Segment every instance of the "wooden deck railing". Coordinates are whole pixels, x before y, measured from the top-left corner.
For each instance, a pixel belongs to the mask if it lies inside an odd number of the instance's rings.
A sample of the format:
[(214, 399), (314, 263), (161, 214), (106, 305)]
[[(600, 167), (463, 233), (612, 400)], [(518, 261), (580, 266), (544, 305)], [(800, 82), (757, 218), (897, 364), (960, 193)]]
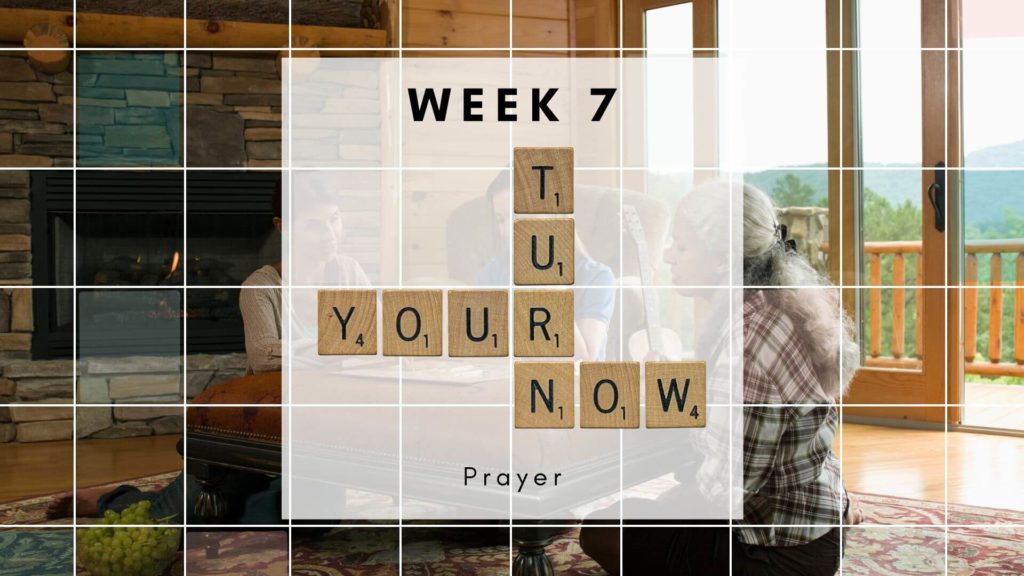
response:
[[(965, 372), (989, 376), (1024, 376), (1024, 240), (983, 240), (967, 242), (966, 247), (964, 306), (964, 330)], [(922, 273), (921, 243), (917, 241), (892, 241), (888, 242), (866, 242), (864, 248), (868, 263), (869, 290), (868, 309), (870, 325), (866, 362), (868, 366), (899, 368), (915, 368), (926, 351), (921, 350), (923, 323), (923, 288), (915, 285), (915, 349), (911, 352), (906, 349), (906, 270), (908, 257), (914, 257), (916, 272), (914, 284), (919, 286)], [(979, 310), (978, 301), (979, 284), (978, 271), (979, 259), (988, 259), (991, 273), (983, 285), (988, 287), (988, 346), (983, 360), (978, 360), (977, 331)], [(883, 255), (891, 255), (891, 281), (885, 284), (892, 287), (890, 349), (888, 356), (882, 353), (882, 328), (883, 306), (882, 299)], [(1003, 317), (1004, 303), (1003, 262), (1006, 255), (1015, 259), (1014, 310), (1011, 326), (1004, 326)], [(1012, 358), (1004, 358), (1002, 340), (1005, 329), (1014, 331)]]
[[(964, 336), (966, 371), (973, 373), (996, 376), (1003, 375), (1024, 376), (1024, 240), (985, 240), (968, 242), (966, 246), (965, 287), (964, 298)], [(990, 258), (990, 277), (985, 285), (993, 287), (988, 291), (989, 302), (988, 323), (989, 329), (988, 362), (977, 362), (974, 358), (977, 352), (977, 341), (978, 289), (969, 287), (978, 285), (978, 256)], [(1004, 254), (1015, 254), (1014, 311), (1009, 329), (1013, 330), (1013, 357), (1004, 361), (1002, 350), (1004, 296), (1007, 290), (1003, 289), (1003, 266)]]

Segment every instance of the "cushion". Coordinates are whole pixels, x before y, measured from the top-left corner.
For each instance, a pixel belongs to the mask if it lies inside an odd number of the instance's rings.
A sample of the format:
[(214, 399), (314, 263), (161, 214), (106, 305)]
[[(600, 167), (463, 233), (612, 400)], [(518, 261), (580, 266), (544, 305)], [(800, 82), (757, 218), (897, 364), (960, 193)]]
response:
[[(187, 413), (187, 428), (189, 432), (277, 444), (281, 443), (281, 372), (273, 372), (241, 377), (226, 381), (209, 388), (193, 399), (192, 404), (203, 404), (208, 406), (190, 406)], [(217, 404), (240, 404), (249, 406), (214, 406)], [(258, 406), (262, 404), (278, 406)]]

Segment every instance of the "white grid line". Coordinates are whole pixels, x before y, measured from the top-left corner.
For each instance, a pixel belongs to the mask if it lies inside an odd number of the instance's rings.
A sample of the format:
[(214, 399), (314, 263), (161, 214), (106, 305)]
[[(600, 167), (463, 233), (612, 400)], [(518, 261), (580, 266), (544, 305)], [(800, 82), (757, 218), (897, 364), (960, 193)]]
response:
[[(115, 285), (77, 285), (80, 290), (130, 291), (177, 290), (259, 290), (273, 290), (278, 288), (269, 286), (193, 285), (142, 286), (128, 285), (119, 286)], [(987, 284), (973, 284), (968, 286), (946, 285), (862, 285), (848, 284), (840, 288), (859, 291), (904, 289), (909, 290), (940, 290), (957, 291), (963, 289), (983, 291), (1018, 291), (1019, 286), (1004, 283), (999, 285)], [(839, 291), (840, 286), (820, 287), (795, 285), (791, 286), (696, 285), (682, 285), (661, 284), (647, 287), (652, 290), (692, 290), (725, 291), (738, 289), (775, 290), (828, 290)], [(339, 290), (379, 290), (415, 289), (444, 291), (467, 290), (467, 285), (416, 284), (403, 286), (378, 284), (373, 288), (342, 287), (329, 285), (316, 286), (312, 285), (289, 286), (300, 291)], [(618, 283), (607, 287), (587, 286), (530, 286), (530, 290), (593, 290), (609, 288), (637, 289), (635, 285), (621, 283), (621, 278)], [(1, 285), (4, 289), (67, 290), (73, 286), (49, 285)], [(480, 285), (473, 288), (483, 290), (513, 289), (521, 286)]]
[[(183, 172), (183, 223), (182, 252), (179, 266), (181, 267), (184, 287), (183, 293), (182, 311), (188, 311), (188, 239), (189, 235), (188, 220), (188, 137), (187, 117), (188, 103), (188, 60), (187, 0), (183, 7), (183, 49), (181, 53), (182, 87), (182, 111), (181, 126), (182, 134), (180, 148)], [(183, 314), (182, 329), (182, 371), (181, 392), (183, 422), (187, 422), (188, 387), (187, 356), (188, 345), (187, 332), (188, 327), (187, 314)], [(188, 452), (186, 436), (182, 434), (182, 485), (183, 513), (180, 521), (187, 526), (189, 484), (187, 480), (188, 476)], [(183, 575), (187, 576), (188, 572), (187, 552), (188, 538), (187, 530), (183, 530), (183, 546), (184, 550)]]
[[(845, 65), (845, 53), (840, 52), (838, 59), (838, 142), (844, 143), (844, 115), (843, 96)], [(843, 442), (844, 436), (843, 427), (844, 415), (842, 393), (838, 400), (838, 463), (840, 478), (844, 479), (843, 468)], [(839, 172), (838, 184), (839, 232), (839, 239), (845, 239), (844, 230), (844, 211), (843, 192), (844, 182), (843, 173)], [(844, 334), (843, 320), (845, 313), (842, 290), (839, 294), (837, 315), (838, 324), (837, 328), (838, 334), (837, 342), (842, 345)], [(839, 575), (843, 574), (844, 570), (846, 544), (844, 527), (840, 525), (839, 530)], [(832, 3), (838, 6), (839, 35), (838, 42), (839, 47), (845, 46), (844, 10), (845, 2)], [(844, 250), (845, 246), (839, 246), (839, 261), (837, 285), (843, 288), (845, 279)], [(840, 167), (845, 164), (844, 151), (841, 143), (837, 154)], [(839, 377), (842, 384), (844, 362), (843, 354), (839, 354)], [(849, 515), (840, 513), (843, 524), (848, 521)], [(857, 10), (857, 1), (851, 1), (852, 10)], [(851, 22), (850, 30), (855, 30), (855, 22)], [(849, 501), (850, 511), (853, 512), (853, 502)], [(849, 496), (844, 483), (844, 495)], [(859, 142), (856, 131), (853, 137)]]
[[(736, 502), (735, 485), (735, 433), (734, 410), (730, 408), (728, 422), (729, 481), (728, 486), (728, 524), (729, 528), (728, 547), (728, 562), (730, 575), (734, 572), (733, 561), (734, 551), (735, 517), (737, 511), (734, 507)], [(733, 171), (727, 171), (728, 189), (732, 195), (729, 202), (729, 242), (735, 242), (733, 226), (735, 195), (732, 191), (735, 189), (734, 175)], [(735, 404), (735, 361), (729, 361), (728, 394), (729, 404)], [(734, 323), (730, 321), (728, 329), (729, 339), (728, 346), (730, 359), (736, 358), (734, 344), (736, 336), (734, 332)], [(734, 153), (734, 138), (730, 132), (735, 129), (730, 119), (726, 129), (727, 137), (728, 157), (732, 158)], [(727, 80), (727, 92), (734, 93), (731, 62), (726, 60), (725, 73)], [(729, 250), (729, 271), (730, 285), (736, 284), (733, 255), (733, 250)], [(733, 28), (734, 24), (733, 19), (729, 18), (728, 49), (727, 54), (732, 54), (732, 44), (734, 37)], [(729, 299), (729, 319), (735, 318), (735, 296), (730, 290)], [(720, 163), (721, 156), (719, 144), (719, 153), (716, 153), (716, 160)], [(741, 434), (739, 441), (744, 441)], [(740, 513), (742, 513), (742, 500)]]
[[(681, 55), (690, 51), (678, 48), (648, 48), (618, 47), (596, 48), (542, 48), (522, 47), (500, 48), (446, 47), (388, 47), (382, 48), (346, 47), (291, 48), (292, 53), (364, 53), (368, 52), (397, 55), (401, 53), (478, 53), (519, 52), (535, 54), (600, 53), (616, 52), (645, 53), (649, 55)], [(978, 46), (954, 48), (932, 47), (912, 48), (895, 46), (891, 47), (846, 48), (828, 47), (787, 47), (730, 48), (694, 47), (693, 50), (741, 55), (746, 54), (772, 54), (852, 52), (873, 53), (979, 53), (1024, 54), (1024, 48), (1017, 46), (994, 47), (988, 46)], [(96, 52), (165, 52), (185, 49), (184, 45), (162, 46), (118, 47), (87, 46), (66, 48), (54, 47), (32, 47), (31, 51), (65, 51), (70, 50)], [(196, 46), (187, 50), (199, 52), (253, 52), (286, 50), (286, 47), (259, 46), (249, 47)], [(14, 46), (0, 46), (0, 52), (25, 52), (27, 48)]]
[[(72, 96), (75, 103), (72, 112), (72, 214), (73, 230), (77, 230), (78, 219), (77, 200), (77, 173), (73, 168), (78, 165), (77, 156), (77, 130), (78, 126), (77, 117), (77, 71), (78, 67), (77, 56), (77, 51), (72, 51), (72, 62), (75, 72), (72, 82)], [(77, 426), (77, 405), (72, 410), (73, 421), (72, 456), (72, 566), (77, 566), (78, 507), (77, 502), (78, 487), (77, 483), (78, 471), (77, 461), (78, 449)], [(78, 372), (77, 321), (78, 317), (77, 302), (77, 272), (72, 269), (72, 355), (73, 363), (72, 378), (73, 388), (72, 397), (73, 403), (77, 404), (78, 396)], [(77, 234), (72, 234), (72, 245), (75, 259), (77, 259)], [(72, 45), (77, 47), (77, 25), (72, 30)], [(77, 15), (77, 0), (73, 0), (72, 4), (73, 14)]]
[[(314, 404), (283, 402), (279, 404), (186, 404), (185, 408), (201, 406), (220, 408), (271, 407), (285, 408), (289, 407), (304, 408), (346, 408), (395, 407), (402, 406), (413, 409), (440, 408), (496, 408), (509, 407), (507, 403), (373, 403), (318, 403)], [(987, 403), (945, 404), (941, 403), (923, 404), (872, 404), (843, 402), (842, 407), (847, 408), (935, 408), (946, 407), (1001, 408), (1018, 405), (1005, 403), (993, 404)], [(724, 408), (820, 408), (831, 406), (827, 404), (777, 404), (707, 403), (707, 407)], [(182, 407), (182, 403), (166, 404), (123, 404), (119, 403), (107, 404), (77, 403), (76, 407), (87, 408), (114, 407), (119, 408), (173, 408)], [(32, 403), (28, 404), (7, 404), (3, 406), (16, 406), (36, 408), (66, 408), (73, 405), (69, 403)], [(646, 406), (642, 401), (639, 406)], [(559, 360), (553, 357), (552, 361)]]
[[(948, 576), (949, 571), (949, 413), (949, 290), (943, 292), (944, 306), (943, 322), (944, 326), (943, 356), (943, 393), (946, 406), (943, 410), (943, 422), (944, 426), (943, 437), (944, 447), (943, 451), (944, 535), (943, 571)], [(950, 28), (948, 20), (949, 5), (947, 0), (943, 3), (943, 43), (946, 50), (943, 54), (943, 75), (942, 82), (944, 101), (942, 121), (943, 125), (943, 163), (945, 167), (952, 165), (949, 156), (949, 113), (949, 92), (948, 88), (949, 70), (949, 42)], [(950, 232), (949, 219), (949, 210), (945, 210), (943, 215), (944, 223), (943, 246), (944, 282), (949, 283), (949, 236)], [(948, 202), (949, 196), (949, 172), (944, 170), (943, 175), (946, 180), (942, 183), (944, 199)], [(959, 386), (962, 395), (964, 386)], [(957, 160), (956, 165), (962, 164)], [(966, 206), (965, 202), (960, 205)]]
[[(944, 468), (946, 481), (944, 485), (945, 499), (946, 523), (942, 525), (923, 526), (919, 525), (860, 525), (866, 528), (891, 528), (895, 527), (918, 528), (935, 528), (940, 526), (944, 529), (947, 552), (949, 544), (949, 528), (970, 527), (976, 527), (976, 525), (964, 525), (950, 524), (948, 516), (950, 506), (948, 477), (949, 467), (949, 433), (951, 429), (949, 419), (949, 407), (967, 406), (962, 402), (963, 398), (957, 398), (958, 402), (953, 404), (949, 403), (949, 357), (945, 352), (949, 350), (949, 318), (946, 317), (944, 360), (945, 365), (944, 376), (945, 385), (944, 394), (944, 404), (850, 404), (841, 402), (841, 407), (870, 406), (898, 406), (902, 407), (917, 406), (926, 407), (944, 406), (946, 409), (944, 421), (944, 439), (945, 449)], [(967, 51), (978, 52), (1015, 52), (1019, 50), (953, 47), (949, 47), (949, 21), (945, 24), (944, 48), (937, 48), (905, 49), (865, 50), (858, 48), (846, 48), (841, 44), (839, 48), (826, 48), (827, 52), (837, 51), (844, 53), (849, 52), (856, 54), (863, 51), (868, 52), (873, 51), (896, 52), (902, 51), (911, 52), (941, 52), (948, 55)], [(77, 43), (77, 28), (74, 29), (72, 34), (73, 42), (72, 51), (76, 60), (79, 51), (100, 52), (116, 52), (120, 51), (131, 52), (172, 52), (182, 54), (182, 68), (187, 70), (187, 64), (184, 60), (190, 50), (200, 51), (200, 49), (190, 49), (187, 45), (187, 28), (186, 24), (187, 6), (182, 25), (184, 34), (183, 46), (179, 48), (149, 49), (143, 48), (78, 48)], [(949, 168), (949, 156), (948, 140), (950, 128), (948, 124), (949, 99), (948, 91), (945, 95), (945, 102), (944, 129), (946, 137), (944, 143), (946, 163), (947, 185), (957, 172), (986, 171), (1024, 171), (1024, 167), (971, 168), (967, 167)], [(77, 149), (77, 106), (72, 113), (73, 120), (72, 133), (72, 167), (67, 168), (73, 172), (73, 205), (74, 209), (73, 222), (77, 225), (77, 171), (82, 170), (110, 170), (114, 167), (92, 167), (78, 166)], [(135, 169), (142, 168), (149, 171), (170, 170), (192, 170), (199, 171), (198, 167), (194, 169), (187, 166), (187, 140), (186, 136), (187, 126), (185, 119), (187, 115), (187, 77), (184, 73), (182, 77), (183, 87), (183, 103), (182, 107), (183, 113), (182, 131), (183, 137), (181, 145), (182, 167), (130, 167)], [(928, 166), (908, 166), (906, 167), (879, 167), (859, 168), (855, 167), (825, 168), (809, 167), (799, 168), (786, 167), (786, 171), (811, 171), (836, 170), (841, 172), (849, 170), (856, 172), (893, 170), (904, 171), (915, 171), (928, 170)], [(401, 47), (385, 49), (377, 51), (395, 52), (401, 62), (404, 52), (477, 52), (494, 51), (494, 49), (484, 48), (408, 48)], [(78, 373), (75, 369), (73, 376), (73, 396), (71, 405), (75, 407), (74, 422), (77, 422), (77, 410), (79, 406), (85, 407), (98, 406), (122, 407), (141, 406), (151, 407), (162, 406), (158, 404), (116, 404), (104, 405), (82, 404), (78, 402)], [(944, 289), (948, 291), (944, 295), (947, 311), (949, 298), (948, 290), (954, 289), (958, 291), (961, 302), (964, 289), (959, 283), (950, 284), (948, 274), (944, 285), (936, 286), (902, 286), (907, 289), (920, 288)], [(808, 50), (799, 48), (785, 49), (759, 50), (736, 48), (730, 46), (727, 51), (733, 54), (756, 53), (790, 53), (805, 52)], [(509, 46), (508, 51), (510, 57), (518, 51), (543, 52), (543, 49), (529, 48), (517, 48), (513, 46), (513, 34), (514, 18), (511, 11), (514, 3), (510, 0), (509, 33)], [(580, 167), (576, 170), (618, 170), (620, 175), (620, 220), (621, 218), (622, 190), (622, 174), (627, 171), (634, 170), (645, 170), (649, 168), (620, 166), (618, 167), (600, 168)], [(287, 172), (290, 183), (292, 164), (290, 162), (280, 168), (270, 167), (248, 167), (241, 170), (247, 171), (264, 171)], [(620, 536), (620, 548), (623, 543), (621, 538), (624, 521), (622, 515), (622, 439), (620, 430), (620, 516), (619, 520)], [(80, 287), (85, 290), (86, 286), (79, 286), (75, 276), (72, 287), (76, 295), (72, 303), (73, 321), (77, 327), (77, 294)], [(73, 491), (77, 494), (77, 436), (73, 442), (73, 463), (75, 470), (72, 481)], [(251, 52), (252, 48), (201, 48), (202, 52)], [(426, 167), (400, 166), (396, 168), (374, 168), (383, 171), (394, 169), (399, 171), (434, 170), (433, 168)], [(563, 48), (551, 52), (606, 52), (606, 49)], [(879, 288), (874, 286), (848, 285), (843, 282), (841, 273), (839, 285), (842, 289), (853, 288), (860, 290), (873, 289)], [(328, 524), (323, 527), (384, 527), (392, 525), (376, 525), (356, 524), (346, 525)], [(186, 307), (187, 305), (187, 289), (192, 288), (196, 289), (209, 288), (222, 289), (224, 286), (204, 287), (187, 285), (187, 281), (181, 288), (182, 293), (186, 295)], [(458, 407), (481, 407), (489, 405), (409, 405), (410, 408), (435, 406)], [(184, 255), (187, 254), (187, 208), (184, 217), (186, 233), (183, 239), (183, 260), (187, 260)], [(977, 290), (992, 289), (1012, 290), (1013, 286), (988, 286), (978, 285)], [(641, 49), (630, 49), (631, 52), (645, 52), (649, 55), (663, 53), (669, 53), (675, 51), (660, 51)], [(289, 567), (291, 567), (291, 539), (293, 524), (289, 518), (288, 528), (289, 536)], [(77, 500), (73, 505), (73, 521), (70, 525), (77, 530), (79, 526), (77, 522)], [(365, 51), (365, 48), (319, 49), (324, 52), (339, 51)], [(948, 240), (944, 248), (944, 260), (948, 270), (950, 254)], [(622, 111), (620, 108), (620, 164), (622, 162), (624, 142), (622, 141), (621, 124)], [(399, 10), (397, 17), (399, 25), (399, 43), (402, 38), (402, 21), (403, 11)], [(619, 0), (620, 11), (619, 26), (619, 37), (622, 38), (623, 25), (621, 16), (622, 12), (623, 0)], [(424, 526), (439, 527), (466, 527), (466, 524), (459, 524), (445, 525), (441, 524), (421, 525), (416, 527)], [(948, 87), (949, 67), (949, 61), (947, 57), (944, 61), (944, 70), (947, 81), (943, 85)], [(289, 44), (288, 49), (289, 57), (295, 52), (301, 52), (305, 49), (292, 49), (292, 37), (289, 33)], [(404, 524), (400, 512), (398, 525), (400, 546)], [(840, 410), (840, 460), (842, 457), (842, 410)], [(238, 528), (238, 525), (201, 525), (212, 528)], [(74, 338), (72, 344), (73, 356), (77, 364), (77, 338)], [(5, 47), (0, 49), (0, 53), (8, 51), (13, 52), (23, 52), (23, 48), (11, 48)], [(66, 286), (33, 286), (29, 289), (62, 288), (66, 290)], [(653, 527), (678, 526), (694, 526), (694, 524), (666, 525), (661, 523), (649, 525)], [(975, 404), (971, 403), (971, 407), (1004, 407), (1003, 403), (999, 405)], [(182, 362), (183, 382), (187, 380), (187, 362)], [(840, 93), (842, 93), (842, 70), (845, 63), (840, 57)], [(621, 41), (618, 50), (620, 57), (620, 79), (621, 77), (621, 58), (625, 50)], [(72, 95), (77, 98), (77, 77), (73, 80)], [(183, 342), (187, 342), (187, 322), (183, 322)], [(842, 116), (844, 108), (840, 104), (840, 134), (842, 134), (843, 126)], [(400, 182), (399, 187), (399, 218), (401, 218), (401, 208), (402, 196)], [(1019, 528), (1023, 525), (1009, 524), (999, 526), (999, 528)], [(736, 286), (712, 286), (707, 289), (740, 288)], [(183, 394), (182, 403), (171, 406), (181, 406), (184, 412), (187, 400)], [(291, 2), (289, 2), (289, 26), (292, 26), (292, 9)], [(39, 404), (34, 406), (42, 407), (47, 406), (67, 406), (67, 404)], [(288, 402), (282, 405), (287, 405), (290, 413), (293, 406), (305, 406)], [(691, 172), (698, 172), (703, 169), (688, 167), (681, 167)], [(510, 566), (513, 553), (511, 533), (510, 530)], [(5, 167), (0, 170), (23, 170), (27, 168)], [(402, 285), (402, 268), (400, 263), (399, 268), (399, 285)], [(745, 405), (731, 402), (725, 406), (737, 407)], [(77, 14), (77, 0), (73, 0), (73, 12)], [(73, 245), (77, 256), (77, 235), (73, 240)], [(280, 528), (280, 525), (254, 526), (254, 527)], [(949, 6), (947, 1), (944, 19), (948, 20), (948, 10)], [(948, 574), (948, 552), (944, 557), (946, 561), (945, 568)], [(77, 552), (77, 540), (75, 537), (73, 544), (73, 551)], [(842, 273), (842, 267), (843, 252), (840, 250), (840, 268)], [(319, 287), (306, 287), (296, 286), (295, 289), (313, 289)], [(677, 287), (671, 286), (660, 286), (656, 288), (672, 289)], [(732, 488), (732, 470), (730, 466), (730, 491)], [(962, 308), (957, 313), (962, 325)], [(840, 30), (842, 30), (842, 20), (843, 14), (840, 10)], [(291, 302), (290, 286), (284, 288), (289, 291), (288, 301)], [(510, 519), (509, 527), (517, 525), (515, 521)], [(398, 405), (400, 409), (403, 405), (400, 391), (400, 401)], [(493, 527), (493, 524), (482, 524), (481, 527)], [(401, 259), (401, 239), (399, 245), (399, 259)], [(514, 356), (510, 354), (510, 366), (514, 361)], [(238, 167), (222, 169), (225, 170), (240, 170)], [(400, 120), (398, 130), (401, 135), (402, 124)], [(622, 238), (620, 234), (620, 255), (622, 250)], [(131, 289), (136, 287), (119, 287), (116, 289)], [(469, 170), (478, 170), (487, 168), (465, 168)], [(221, 170), (217, 168), (206, 168), (203, 170)], [(842, 236), (842, 217), (840, 223), (840, 232)], [(303, 170), (315, 170), (318, 168), (310, 167)], [(443, 170), (456, 170), (459, 168), (446, 168)], [(355, 405), (341, 404), (340, 406), (363, 406)], [(730, 516), (730, 526), (734, 525), (733, 520)], [(399, 497), (399, 508), (401, 511), (401, 497)], [(512, 500), (510, 496), (510, 518), (511, 512)], [(346, 170), (342, 169), (330, 168), (326, 170)], [(187, 207), (187, 192), (184, 201)], [(630, 526), (645, 526), (630, 523)], [(840, 214), (842, 214), (842, 205), (840, 201)], [(843, 156), (840, 151), (840, 160), (843, 161)], [(772, 168), (758, 167), (760, 170)], [(729, 19), (729, 25), (732, 26), (732, 19)], [(401, 147), (401, 136), (399, 136), (399, 144)], [(947, 212), (947, 231), (949, 217)], [(6, 527), (16, 527), (20, 525), (11, 525)], [(401, 165), (401, 153), (398, 161)], [(840, 179), (840, 191), (843, 185)], [(401, 226), (399, 226), (399, 235), (401, 235)], [(730, 351), (733, 343), (730, 339)], [(730, 399), (733, 394), (730, 387)], [(733, 176), (730, 171), (730, 182)], [(289, 196), (289, 207), (292, 200)], [(401, 417), (398, 424), (401, 428)], [(382, 406), (376, 404), (366, 406)], [(315, 406), (330, 406), (328, 405), (311, 405)], [(511, 448), (511, 432), (510, 434), (510, 450)], [(730, 442), (730, 452), (732, 452), (732, 446)], [(290, 324), (287, 331), (291, 332)], [(49, 50), (44, 47), (39, 50)], [(184, 349), (187, 353), (187, 343)], [(292, 492), (289, 490), (289, 500)], [(717, 52), (722, 48), (715, 48)], [(730, 309), (733, 304), (730, 300)], [(621, 258), (620, 260), (620, 273), (621, 271)], [(291, 373), (291, 365), (288, 372)], [(620, 302), (622, 296), (620, 291)], [(499, 404), (494, 406), (504, 406)], [(732, 417), (730, 412), (730, 422)], [(730, 550), (732, 545), (730, 541)]]
[[(764, 171), (804, 173), (849, 172), (859, 173), (876, 172), (920, 172), (932, 167), (922, 165), (862, 167), (788, 166), (725, 164), (714, 167), (672, 164), (645, 166), (632, 165), (626, 166), (578, 165), (573, 169), (577, 172), (636, 172), (641, 173), (655, 170), (698, 174), (703, 173), (733, 172), (740, 173)], [(426, 165), (391, 166), (383, 165), (369, 167), (353, 166), (328, 166), (314, 165), (294, 166), (294, 172), (424, 172), (466, 171), (487, 172), (507, 170), (509, 166), (496, 166), (484, 164), (469, 166), (445, 166), (441, 167)], [(283, 166), (190, 166), (189, 171), (193, 173), (214, 172), (282, 172)], [(184, 172), (185, 168), (181, 166), (152, 166), (133, 165), (129, 166), (76, 166), (77, 171), (85, 172), (94, 171), (129, 170)], [(1008, 166), (947, 167), (947, 171), (954, 173), (1013, 172), (1024, 172), (1024, 166)], [(21, 172), (26, 170), (73, 171), (71, 166), (59, 166), (42, 168), (27, 166), (1, 166), (0, 172)]]
[[(287, 149), (287, 159), (284, 154), (281, 161), (283, 173), (281, 177), (282, 203), (286, 192), (288, 197), (288, 224), (290, 230), (293, 211), (293, 149), (292, 128), (293, 122), (292, 107), (293, 97), (292, 93), (293, 81), (293, 38), (292, 29), (293, 19), (292, 0), (288, 0), (288, 18), (289, 22), (288, 39), (288, 58), (281, 66), (287, 69), (287, 86), (282, 86), (282, 95), (287, 94), (287, 102), (282, 102), (282, 110), (288, 110), (287, 142), (281, 143)], [(287, 487), (281, 486), (287, 493), (288, 503), (286, 516), (288, 540), (287, 545), (289, 574), (293, 573), (293, 541), (295, 512), (293, 506), (293, 450), (291, 450), (293, 413), (291, 388), (293, 384), (293, 362), (288, 359), (288, 396), (284, 399), (287, 403), (287, 423), (288, 427), (287, 446), (282, 448), (288, 453), (287, 478)], [(288, 240), (288, 282), (282, 281), (282, 288), (287, 296), (286, 300), (289, 304), (289, 310), (293, 309), (293, 292), (289, 285), (292, 278), (292, 242)], [(293, 322), (288, 322), (287, 334), (290, 353), (291, 349)], [(282, 230), (283, 228), (284, 215), (282, 208)], [(295, 356), (290, 354), (291, 359)]]
[[(514, 279), (513, 243), (512, 232), (514, 225), (514, 199), (515, 163), (514, 158), (509, 162), (508, 173), (508, 180), (509, 186), (507, 208), (508, 212), (509, 228), (507, 243), (508, 259), (508, 279)], [(513, 352), (509, 357), (509, 398), (508, 403), (509, 433), (509, 475), (514, 474), (514, 433), (515, 429), (514, 412), (515, 378), (515, 356)], [(508, 69), (509, 86), (514, 85), (514, 65), (513, 54), (514, 0), (509, 0)], [(513, 573), (515, 553), (514, 534), (511, 523), (515, 517), (514, 512), (514, 493), (510, 488), (509, 493), (509, 526), (508, 530), (509, 552), (509, 574)], [(506, 313), (507, 335), (513, 335), (514, 315)], [(508, 155), (512, 157), (514, 143), (513, 130), (508, 128)], [(509, 289), (509, 300), (514, 302), (515, 292)], [(514, 338), (508, 338), (510, 347), (514, 345)]]
[[(619, 218), (619, 268), (618, 272), (619, 284), (618, 288), (619, 326), (619, 359), (625, 359), (623, 338), (624, 330), (624, 293), (621, 280), (623, 275), (624, 245), (623, 233), (624, 211), (624, 173), (620, 168), (618, 172)], [(625, 548), (624, 535), (624, 431), (620, 429), (618, 434), (619, 462), (619, 492), (618, 501), (619, 537), (618, 541), (619, 551), (619, 573), (624, 575), (624, 552)], [(619, 0), (619, 36), (618, 86), (622, 86), (624, 78), (624, 0)], [(619, 142), (619, 152), (618, 163), (620, 167), (625, 165), (624, 143), (625, 137), (624, 128), (625, 92), (620, 89), (620, 94), (617, 135)], [(645, 158), (647, 155), (646, 145), (643, 147)]]
[[(404, 573), (404, 415), (404, 408), (400, 405), (398, 423), (399, 463), (398, 494), (397, 493), (399, 527), (398, 540), (399, 574)], [(397, 92), (396, 106), (398, 106), (397, 125), (398, 136), (396, 145), (398, 146), (397, 161), (400, 169), (404, 168), (404, 115), (400, 112), (403, 99), (402, 89), (404, 81), (404, 51), (398, 51)], [(397, 237), (398, 265), (397, 276), (399, 287), (404, 283), (404, 245), (403, 222), (404, 200), (404, 174), (400, 171), (397, 184), (398, 198), (398, 226)], [(398, 360), (398, 395), (400, 404), (404, 401), (404, 361)], [(398, 14), (399, 32), (397, 43), (401, 46), (404, 42), (404, 10), (399, 2)]]

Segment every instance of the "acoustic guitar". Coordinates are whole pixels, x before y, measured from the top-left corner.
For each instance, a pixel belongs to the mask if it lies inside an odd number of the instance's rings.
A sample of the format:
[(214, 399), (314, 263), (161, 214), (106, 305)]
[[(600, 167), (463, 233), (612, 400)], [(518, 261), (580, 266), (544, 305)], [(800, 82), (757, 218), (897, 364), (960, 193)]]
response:
[(623, 205), (624, 222), (636, 248), (640, 273), (641, 292), (644, 310), (644, 328), (631, 335), (628, 340), (628, 348), (631, 359), (637, 361), (648, 359), (648, 354), (653, 351), (668, 359), (679, 359), (682, 354), (682, 343), (679, 335), (669, 328), (664, 328), (659, 325), (660, 321), (657, 293), (654, 289), (654, 273), (650, 253), (640, 218), (635, 206), (631, 205)]

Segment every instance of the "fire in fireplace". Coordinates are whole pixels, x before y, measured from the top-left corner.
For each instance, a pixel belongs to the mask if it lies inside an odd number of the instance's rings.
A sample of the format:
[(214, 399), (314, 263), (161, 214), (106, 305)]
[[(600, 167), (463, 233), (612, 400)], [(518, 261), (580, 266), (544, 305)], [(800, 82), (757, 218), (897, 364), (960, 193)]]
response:
[(184, 278), (179, 262), (184, 245), (184, 206), (185, 192), (182, 172), (108, 172), (88, 171), (78, 173), (77, 190), (77, 280), (79, 286), (181, 286)]
[[(239, 286), (253, 269), (280, 259), (280, 239), (272, 227), (272, 193), (280, 174), (265, 172), (189, 172), (186, 189), (183, 171), (78, 171), (75, 196), (71, 195), (71, 175), (67, 172), (33, 172), (32, 221), (41, 223), (48, 234), (34, 235), (33, 273), (36, 284), (70, 286), (71, 252), (77, 238), (74, 272), (78, 285), (76, 330), (79, 356), (106, 355), (171, 355), (244, 351), (244, 337), (238, 305)], [(63, 318), (62, 322), (38, 326), (33, 345), (33, 356), (41, 359), (71, 356), (70, 293), (65, 301), (53, 298), (37, 303), (36, 318)], [(77, 219), (70, 217), (77, 201)], [(183, 323), (188, 321), (187, 342)]]

